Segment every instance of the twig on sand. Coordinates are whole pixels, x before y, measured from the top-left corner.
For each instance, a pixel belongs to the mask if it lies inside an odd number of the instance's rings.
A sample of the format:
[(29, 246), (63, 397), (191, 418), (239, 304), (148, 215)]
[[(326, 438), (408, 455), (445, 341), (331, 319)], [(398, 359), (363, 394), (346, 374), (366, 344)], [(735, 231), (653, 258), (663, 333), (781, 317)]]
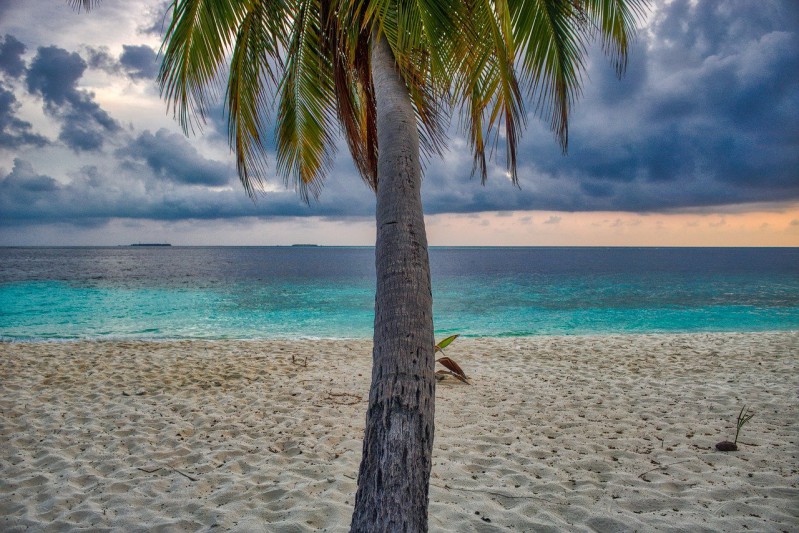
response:
[(158, 467), (151, 469), (139, 467), (136, 469), (148, 473), (153, 473), (158, 471), (165, 467), (185, 477), (191, 481), (195, 482), (199, 480), (169, 465), (163, 465), (162, 467)]
[(660, 465), (656, 467), (646, 471), (637, 477), (645, 481), (650, 481), (643, 477), (648, 473), (658, 470), (663, 470), (671, 466), (683, 463), (690, 461), (690, 459), (687, 459), (679, 461), (663, 465)]
[(198, 481), (198, 479), (190, 476), (183, 472), (179, 470), (167, 465), (168, 468), (181, 475), (194, 482)]
[(448, 490), (452, 490), (483, 493), (505, 498), (514, 499), (532, 499), (549, 502), (551, 501), (550, 499), (528, 495), (513, 495), (497, 492), (479, 489), (472, 489), (464, 487), (454, 487), (446, 484), (442, 485), (431, 483), (432, 486)]
[[(359, 403), (361, 400), (361, 396), (349, 393), (338, 393), (328, 392), (327, 395), (326, 400), (335, 404), (342, 405), (353, 405)], [(342, 398), (340, 400), (335, 398)]]

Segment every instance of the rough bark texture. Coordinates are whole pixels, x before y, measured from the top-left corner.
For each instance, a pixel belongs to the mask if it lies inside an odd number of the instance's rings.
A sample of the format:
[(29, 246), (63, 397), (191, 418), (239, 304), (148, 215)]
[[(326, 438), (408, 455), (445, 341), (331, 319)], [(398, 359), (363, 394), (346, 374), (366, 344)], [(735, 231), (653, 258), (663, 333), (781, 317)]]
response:
[(393, 56), (385, 39), (379, 39), (372, 46), (372, 66), (377, 106), (378, 160), (376, 269), (377, 281), (374, 332), (373, 369), (361, 465), (351, 530), (361, 532), (402, 531), (426, 531), (429, 481), (434, 430), (434, 405), (435, 391), (431, 286), (427, 244), (421, 200), (421, 171), (418, 134), (414, 111), (405, 85), (395, 69)]

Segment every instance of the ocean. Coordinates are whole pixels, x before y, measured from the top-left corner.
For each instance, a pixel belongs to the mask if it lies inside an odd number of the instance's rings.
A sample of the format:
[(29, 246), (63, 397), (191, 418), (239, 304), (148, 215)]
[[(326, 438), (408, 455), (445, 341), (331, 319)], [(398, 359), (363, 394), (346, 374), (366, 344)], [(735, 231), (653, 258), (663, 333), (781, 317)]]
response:
[[(86, 248), (0, 248), (0, 336), (1, 340), (141, 339), (371, 338), (374, 303), (374, 249), (369, 247), (108, 247)], [(434, 299), (434, 321), (437, 338), (454, 333), (471, 336), (579, 335), (585, 334), (799, 330), (799, 248), (629, 248), (533, 247), (529, 248), (433, 247), (430, 251)]]

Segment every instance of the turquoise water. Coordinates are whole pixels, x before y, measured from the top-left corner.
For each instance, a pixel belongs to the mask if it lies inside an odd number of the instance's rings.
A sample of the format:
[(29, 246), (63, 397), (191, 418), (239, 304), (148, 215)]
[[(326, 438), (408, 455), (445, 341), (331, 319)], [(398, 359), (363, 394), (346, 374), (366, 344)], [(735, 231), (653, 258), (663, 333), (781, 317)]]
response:
[[(0, 248), (0, 338), (11, 339), (137, 338), (156, 339), (292, 338), (297, 337), (370, 338), (374, 300), (374, 251), (370, 248), (180, 248), (138, 249), (116, 248)], [(799, 251), (792, 249), (521, 248), (435, 248), (431, 250), (434, 292), (434, 315), (437, 334), (459, 333), (472, 336), (506, 336), (560, 334), (799, 330)]]

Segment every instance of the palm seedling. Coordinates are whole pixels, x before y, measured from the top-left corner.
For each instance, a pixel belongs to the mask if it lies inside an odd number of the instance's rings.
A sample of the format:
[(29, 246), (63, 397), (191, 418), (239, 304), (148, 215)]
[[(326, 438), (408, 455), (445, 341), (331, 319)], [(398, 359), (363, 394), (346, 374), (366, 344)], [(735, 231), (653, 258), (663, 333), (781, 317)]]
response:
[(737, 427), (735, 437), (733, 442), (727, 441), (723, 441), (716, 444), (716, 449), (720, 451), (738, 451), (737, 442), (741, 428), (754, 416), (754, 412), (750, 412), (744, 404), (738, 416), (736, 425)]
[(447, 369), (436, 370), (436, 375), (439, 379), (443, 379), (446, 375), (450, 375), (467, 384), (470, 384), (467, 377), (459, 365), (453, 360), (445, 355), (443, 349), (453, 342), (459, 335), (452, 335), (438, 342), (434, 347), (434, 353), (442, 352), (442, 358), (435, 359), (437, 363), (439, 363)]

